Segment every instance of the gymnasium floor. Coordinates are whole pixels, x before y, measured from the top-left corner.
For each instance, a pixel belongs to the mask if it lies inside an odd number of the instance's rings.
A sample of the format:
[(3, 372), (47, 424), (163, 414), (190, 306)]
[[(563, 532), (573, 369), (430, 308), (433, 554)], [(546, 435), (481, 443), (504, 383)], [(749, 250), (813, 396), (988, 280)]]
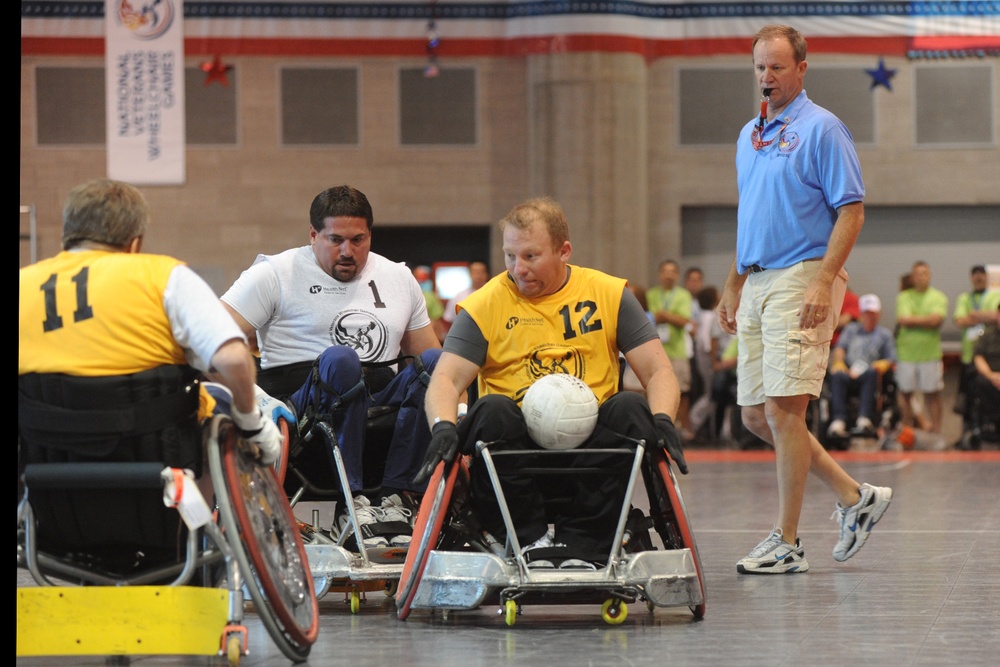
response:
[[(405, 623), (396, 619), (394, 603), (380, 592), (370, 594), (358, 615), (351, 615), (340, 594), (332, 592), (321, 600), (321, 631), (308, 665), (474, 667), (503, 664), (556, 666), (673, 664), (678, 665), (997, 665), (1000, 652), (1000, 452), (993, 449), (981, 452), (847, 452), (835, 454), (857, 480), (894, 487), (894, 502), (862, 551), (846, 563), (836, 563), (829, 554), (836, 539), (832, 497), (819, 481), (810, 478), (800, 531), (811, 569), (808, 573), (774, 576), (736, 574), (735, 565), (772, 527), (776, 495), (773, 452), (699, 449), (690, 451), (691, 474), (681, 478), (681, 486), (704, 565), (708, 599), (705, 620), (695, 621), (687, 609), (646, 610), (643, 604), (632, 604), (624, 624), (610, 627), (601, 620), (598, 606), (526, 606), (514, 626), (507, 628), (494, 605), (447, 616), (416, 610)], [(260, 622), (250, 613), (248, 620), (251, 653), (240, 663), (248, 667), (288, 664), (270, 641)], [(18, 666), (106, 665), (104, 657), (81, 658), (18, 658)], [(205, 665), (210, 659), (133, 657), (133, 665)], [(18, 586), (31, 584), (26, 572), (18, 569)]]

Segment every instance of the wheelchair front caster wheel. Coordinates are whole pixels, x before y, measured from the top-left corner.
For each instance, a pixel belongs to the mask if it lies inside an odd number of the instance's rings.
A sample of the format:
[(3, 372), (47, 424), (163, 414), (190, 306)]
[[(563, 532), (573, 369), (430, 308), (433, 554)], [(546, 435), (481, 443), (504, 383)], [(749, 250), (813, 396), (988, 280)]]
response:
[(601, 615), (603, 620), (610, 625), (617, 625), (622, 623), (627, 617), (628, 611), (627, 606), (622, 600), (615, 598), (610, 598), (603, 603), (601, 609)]
[(238, 667), (242, 654), (242, 647), (240, 637), (236, 635), (232, 635), (226, 639), (226, 656), (228, 667)]
[(506, 625), (510, 627), (515, 624), (518, 611), (518, 606), (515, 600), (506, 600), (503, 609), (499, 610), (503, 613)]

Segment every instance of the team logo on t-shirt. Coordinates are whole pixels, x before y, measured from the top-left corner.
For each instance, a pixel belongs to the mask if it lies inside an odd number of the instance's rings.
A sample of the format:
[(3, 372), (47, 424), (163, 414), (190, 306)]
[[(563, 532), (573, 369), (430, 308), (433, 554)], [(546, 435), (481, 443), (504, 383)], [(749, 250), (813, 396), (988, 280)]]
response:
[(331, 325), (329, 331), (332, 343), (349, 347), (355, 350), (362, 362), (379, 360), (386, 349), (388, 337), (385, 325), (372, 314), (362, 310), (346, 310), (339, 313)]

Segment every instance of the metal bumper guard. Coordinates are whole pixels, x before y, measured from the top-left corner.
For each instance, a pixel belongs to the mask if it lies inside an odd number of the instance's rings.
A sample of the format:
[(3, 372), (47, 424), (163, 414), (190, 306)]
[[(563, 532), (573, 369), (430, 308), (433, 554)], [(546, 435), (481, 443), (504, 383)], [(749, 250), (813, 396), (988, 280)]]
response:
[(405, 549), (398, 548), (368, 549), (369, 560), (340, 546), (324, 544), (306, 544), (305, 549), (309, 564), (309, 568), (314, 578), (325, 577), (332, 579), (349, 579), (355, 581), (390, 579), (398, 580), (401, 576), (406, 553)]
[(412, 608), (452, 610), (470, 610), (479, 607), (490, 593), (497, 589), (514, 589), (521, 591), (569, 592), (584, 589), (632, 589), (656, 606), (664, 607), (697, 605), (703, 602), (694, 560), (689, 549), (649, 551), (632, 554), (618, 563), (597, 571), (546, 569), (521, 570), (515, 562), (487, 553), (446, 552), (432, 551), (412, 603)]

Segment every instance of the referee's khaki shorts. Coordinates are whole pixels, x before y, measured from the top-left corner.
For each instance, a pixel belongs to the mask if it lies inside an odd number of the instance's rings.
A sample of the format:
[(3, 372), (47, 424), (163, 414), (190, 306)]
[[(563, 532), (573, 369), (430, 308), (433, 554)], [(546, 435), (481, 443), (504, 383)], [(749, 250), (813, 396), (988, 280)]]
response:
[(742, 407), (763, 404), (766, 397), (809, 395), (815, 398), (820, 395), (829, 359), (830, 343), (840, 312), (846, 290), (848, 275), (843, 268), (833, 282), (830, 313), (821, 325), (813, 329), (801, 329), (799, 312), (807, 285), (819, 269), (821, 262), (815, 260), (801, 262), (784, 269), (774, 269), (748, 275), (743, 287), (739, 308), (736, 316), (739, 347), (737, 371), (738, 382), (737, 401)]

